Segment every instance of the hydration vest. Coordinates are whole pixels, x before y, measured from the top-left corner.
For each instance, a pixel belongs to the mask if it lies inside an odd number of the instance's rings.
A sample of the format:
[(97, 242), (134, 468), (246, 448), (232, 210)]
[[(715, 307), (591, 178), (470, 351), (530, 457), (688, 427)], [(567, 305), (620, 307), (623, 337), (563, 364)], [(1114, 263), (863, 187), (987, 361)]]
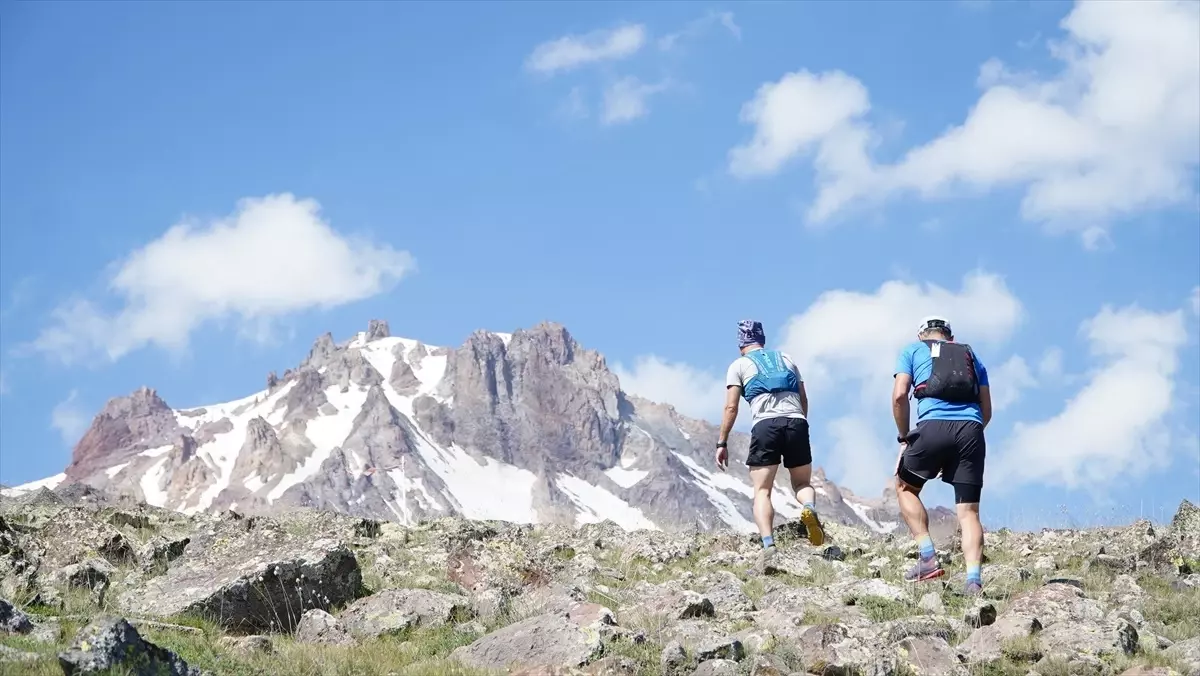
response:
[(744, 356), (752, 361), (756, 365), (757, 373), (744, 384), (743, 396), (749, 403), (756, 397), (765, 393), (792, 392), (799, 393), (799, 381), (794, 371), (785, 364), (781, 355), (778, 351), (769, 351), (764, 349), (751, 351)]
[(934, 398), (951, 403), (966, 404), (976, 404), (980, 402), (978, 382), (974, 355), (970, 345), (936, 340), (922, 340), (929, 346), (932, 360), (932, 372), (927, 380), (914, 386), (913, 397), (917, 399)]

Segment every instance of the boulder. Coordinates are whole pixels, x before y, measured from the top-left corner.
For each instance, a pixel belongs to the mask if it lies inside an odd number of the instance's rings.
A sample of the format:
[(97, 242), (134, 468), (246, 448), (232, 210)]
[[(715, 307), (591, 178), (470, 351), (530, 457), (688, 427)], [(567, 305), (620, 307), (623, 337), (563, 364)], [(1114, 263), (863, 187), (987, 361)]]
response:
[(58, 660), (65, 676), (106, 673), (110, 671), (117, 671), (142, 676), (200, 676), (201, 672), (191, 667), (175, 653), (144, 640), (127, 620), (120, 618), (103, 618), (93, 622), (80, 630), (69, 649), (58, 654)]
[(215, 547), (193, 553), (192, 547), (173, 564), (166, 574), (150, 578), (126, 591), (121, 598), (121, 606), (128, 612), (143, 616), (163, 617), (179, 614), (187, 614), (210, 618), (225, 628), (241, 632), (292, 631), (304, 613), (311, 608), (328, 609), (355, 599), (361, 590), (361, 575), (357, 560), (347, 546), (332, 538), (307, 541), (297, 538), (275, 540), (252, 533), (224, 547)]

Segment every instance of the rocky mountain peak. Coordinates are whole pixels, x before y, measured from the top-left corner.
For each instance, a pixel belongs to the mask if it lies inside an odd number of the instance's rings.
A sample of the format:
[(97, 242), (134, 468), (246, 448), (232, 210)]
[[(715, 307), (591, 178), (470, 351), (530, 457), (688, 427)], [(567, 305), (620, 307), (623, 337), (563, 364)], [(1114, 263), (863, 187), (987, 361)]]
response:
[(71, 462), (66, 471), (68, 477), (85, 477), (102, 467), (107, 466), (124, 455), (151, 447), (171, 444), (180, 431), (174, 412), (154, 389), (142, 386), (127, 396), (110, 399), (95, 418), (74, 449)]
[[(732, 528), (752, 533), (751, 490), (746, 472), (721, 473), (712, 465), (711, 444), (718, 431), (712, 423), (683, 416), (671, 406), (626, 396), (600, 353), (580, 345), (563, 325), (547, 321), (511, 334), (476, 331), (455, 349), (394, 336), (384, 320), (372, 320), (366, 329), (339, 343), (328, 332), (317, 339), (302, 364), (267, 378), (266, 389), (226, 402), (174, 412), (148, 387), (108, 403), (77, 447), (66, 477), (174, 510), (216, 512), (234, 505), (247, 513), (273, 514), (304, 505), (407, 523), (432, 514), (527, 523), (584, 523), (609, 519), (625, 528)], [(893, 500), (861, 498), (842, 491), (818, 467), (814, 477), (821, 514), (832, 523), (866, 525), (879, 534), (902, 528)], [(732, 465), (745, 461), (747, 435), (734, 433), (729, 440)], [(780, 519), (795, 518), (801, 507), (781, 489)], [(931, 530), (938, 534), (954, 527), (954, 519), (932, 511)]]
[(368, 325), (368, 329), (366, 335), (366, 340), (371, 341), (380, 339), (390, 337), (390, 330), (388, 322), (385, 320), (371, 319)]
[(302, 365), (318, 369), (325, 365), (338, 351), (338, 347), (334, 341), (331, 333), (327, 332), (319, 337), (314, 343)]

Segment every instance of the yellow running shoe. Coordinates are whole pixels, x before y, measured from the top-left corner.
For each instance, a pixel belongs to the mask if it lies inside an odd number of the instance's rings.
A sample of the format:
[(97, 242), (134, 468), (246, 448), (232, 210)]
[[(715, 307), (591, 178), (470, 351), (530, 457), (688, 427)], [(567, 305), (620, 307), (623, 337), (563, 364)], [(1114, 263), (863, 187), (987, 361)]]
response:
[(801, 521), (805, 525), (809, 541), (814, 546), (819, 546), (823, 544), (825, 540), (825, 535), (820, 521), (815, 511), (805, 506), (800, 516)]

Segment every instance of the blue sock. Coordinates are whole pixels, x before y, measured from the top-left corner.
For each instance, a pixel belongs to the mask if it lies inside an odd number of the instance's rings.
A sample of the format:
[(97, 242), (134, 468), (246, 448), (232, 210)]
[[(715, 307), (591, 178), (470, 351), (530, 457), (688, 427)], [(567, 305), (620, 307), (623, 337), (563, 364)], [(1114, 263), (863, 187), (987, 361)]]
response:
[(773, 536), (768, 535), (766, 536), (762, 536), (762, 543), (764, 548), (768, 548), (773, 546)]
[(981, 563), (967, 563), (967, 581), (981, 584)]
[(811, 510), (815, 513), (815, 504), (810, 502), (803, 504), (803, 507)]
[(935, 555), (935, 548), (932, 540), (930, 536), (927, 534), (920, 537), (917, 542), (921, 559), (927, 561), (933, 559)]

